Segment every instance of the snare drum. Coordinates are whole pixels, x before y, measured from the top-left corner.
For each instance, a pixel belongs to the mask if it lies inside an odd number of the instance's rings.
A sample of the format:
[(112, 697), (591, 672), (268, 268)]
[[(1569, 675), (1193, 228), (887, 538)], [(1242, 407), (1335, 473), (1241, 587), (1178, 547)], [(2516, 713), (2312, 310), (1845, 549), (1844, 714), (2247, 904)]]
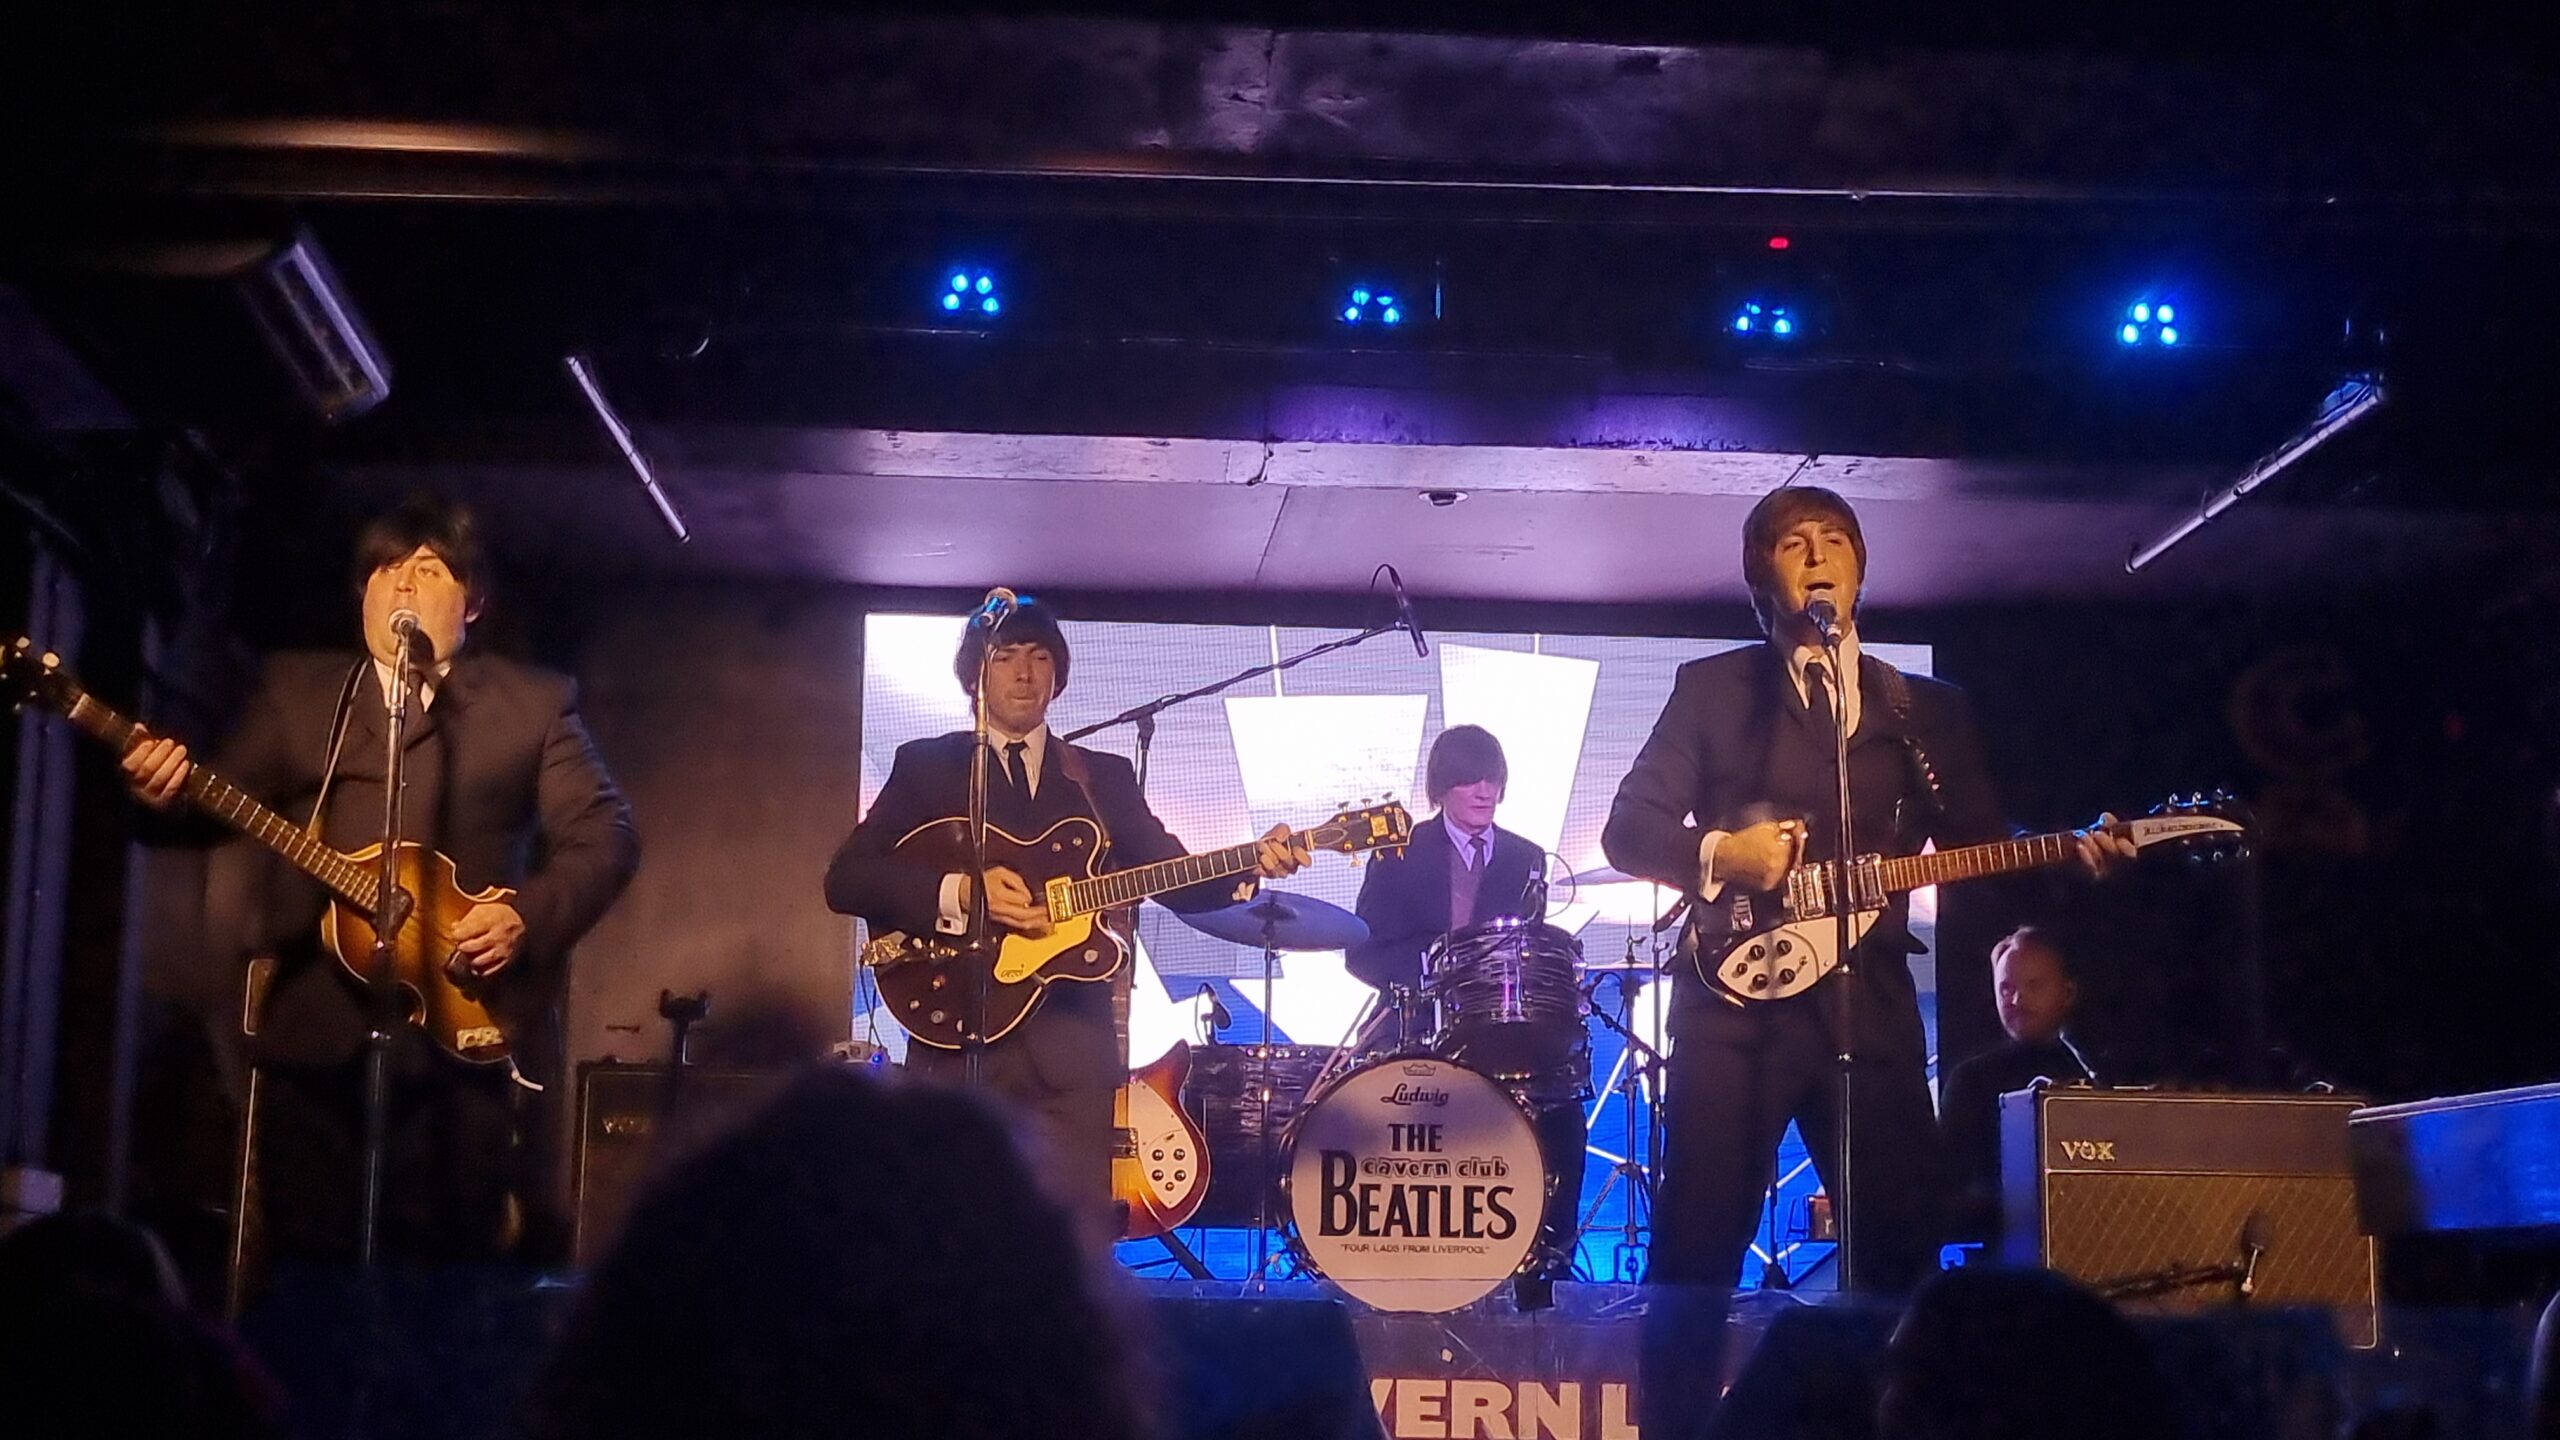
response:
[(1308, 1104), (1290, 1130), (1284, 1169), (1292, 1241), (1311, 1269), (1356, 1299), (1384, 1311), (1437, 1312), (1457, 1309), (1486, 1295), (1521, 1268), (1533, 1250), (1551, 1182), (1528, 1113), (1502, 1086), (1454, 1063), (1430, 1058), (1389, 1058), (1354, 1069)]
[(1432, 949), (1425, 962), (1425, 987), (1438, 1010), (1439, 1028), (1432, 1043), (1434, 1052), (1499, 1079), (1522, 1081), (1567, 1073), (1586, 1052), (1585, 1001), (1575, 980), (1580, 944), (1565, 931), (1538, 921), (1502, 918), (1453, 934)]

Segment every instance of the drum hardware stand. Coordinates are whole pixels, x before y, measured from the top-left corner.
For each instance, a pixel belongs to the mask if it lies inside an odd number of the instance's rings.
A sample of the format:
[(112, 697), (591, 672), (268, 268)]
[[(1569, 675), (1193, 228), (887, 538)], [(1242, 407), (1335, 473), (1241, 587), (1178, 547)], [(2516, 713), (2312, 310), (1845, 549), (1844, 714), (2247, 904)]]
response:
[(1277, 942), (1278, 909), (1276, 905), (1264, 919), (1265, 941), (1263, 949), (1261, 1010), (1255, 1092), (1261, 1185), (1256, 1188), (1254, 1231), (1254, 1264), (1247, 1285), (1257, 1291), (1267, 1283), (1270, 1260), (1271, 1193), (1275, 1182), (1273, 1141), (1269, 1119), (1275, 1081), (1272, 1063), (1273, 1020), (1272, 1016), (1278, 951)]
[[(1613, 1089), (1622, 1096), (1622, 1147), (1577, 1228), (1577, 1235), (1589, 1232), (1612, 1194), (1622, 1184), (1627, 1188), (1626, 1207), (1615, 1252), (1615, 1275), (1622, 1280), (1631, 1278), (1634, 1258), (1648, 1243), (1655, 1202), (1653, 1179), (1637, 1156), (1637, 1106), (1640, 1093), (1649, 1109), (1658, 1104), (1659, 1085), (1645, 1086), (1644, 1075), (1659, 1074), (1665, 1057), (1633, 1032), (1629, 1023), (1633, 1002), (1626, 970), (1619, 973), (1621, 996), (1619, 1017), (1593, 1005), (1589, 1012), (1620, 1037), (1625, 1049), (1610, 1082), (1595, 1103), (1594, 1114)], [(1631, 935), (1627, 946), (1632, 963), (1638, 940)]]

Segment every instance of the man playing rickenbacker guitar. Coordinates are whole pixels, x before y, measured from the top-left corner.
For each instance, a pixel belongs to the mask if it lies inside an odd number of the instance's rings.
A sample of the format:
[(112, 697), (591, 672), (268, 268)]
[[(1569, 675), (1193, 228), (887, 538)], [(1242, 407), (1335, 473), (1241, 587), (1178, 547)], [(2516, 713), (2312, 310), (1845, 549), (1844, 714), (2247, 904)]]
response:
[[(962, 690), (974, 695), (984, 666), (989, 735), (987, 815), (990, 827), (1027, 840), (1076, 815), (1098, 821), (1109, 848), (1098, 869), (1117, 871), (1181, 857), (1185, 849), (1148, 807), (1128, 759), (1069, 745), (1047, 731), (1047, 709), (1068, 683), (1071, 652), (1049, 608), (1026, 597), (993, 628), (971, 624), (954, 660)], [(1027, 1015), (983, 1047), (983, 1082), (1030, 1121), (1045, 1153), (1037, 1158), (1056, 1196), (1075, 1207), (1097, 1235), (1110, 1229), (1113, 1100), (1126, 1075), (1106, 983), (1064, 983), (1044, 986)], [(824, 884), (833, 910), (863, 919), (873, 932), (959, 939), (970, 904), (969, 876), (952, 861), (934, 862), (899, 842), (966, 811), (973, 732), (962, 731), (903, 744), (875, 802), (835, 855)], [(1049, 877), (990, 862), (986, 901), (991, 926), (1017, 936), (1048, 936), (1053, 925), (1040, 888)], [(1250, 875), (1215, 878), (1155, 896), (1171, 909), (1193, 912), (1218, 909), (1251, 897), (1259, 881)], [(1288, 876), (1309, 861), (1307, 845), (1283, 824), (1261, 837), (1254, 869), (1262, 877)], [(959, 1083), (967, 1067), (963, 1051), (911, 1041), (907, 1067), (928, 1077)]]
[[(1616, 794), (1602, 837), (1611, 864), (1684, 892), (1697, 915), (1730, 917), (1733, 890), (1773, 908), (1791, 876), (1819, 872), (1836, 847), (1835, 713), (1848, 732), (1854, 838), (1861, 852), (1908, 857), (1932, 840), (1942, 852), (2010, 836), (1963, 692), (1860, 656), (1856, 621), (1868, 555), (1856, 515), (1838, 494), (1797, 485), (1764, 496), (1745, 521), (1741, 567), (1767, 641), (1683, 665), (1665, 708)], [(1665, 1147), (1648, 1280), (1704, 1287), (1733, 1287), (1760, 1217), (1774, 1151), (1789, 1121), (1797, 1122), (1826, 1183), (1836, 1175), (1840, 1127), (1832, 1000), (1845, 1001), (1857, 1049), (1851, 1132), (1857, 1283), (1887, 1292), (1914, 1285), (1935, 1267), (1940, 1169), (1904, 895), (1872, 908), (1850, 980), (1824, 980), (1801, 946), (1828, 946), (1829, 921), (1684, 968), (1673, 998)], [(2135, 853), (2135, 844), (2105, 815), (2098, 827), (2052, 837), (2047, 863), (2076, 863), (2095, 873)], [(1807, 614), (1816, 602), (1837, 614), (1847, 684), (1840, 684)]]
[[(322, 856), (321, 871), (380, 840), (395, 614), (408, 611), (437, 656), (406, 728), (404, 838), (450, 858), (456, 891), (404, 931), (435, 931), (433, 964), (461, 978), (491, 1019), (458, 1039), (409, 1024), (395, 1032), (380, 1246), (385, 1257), (419, 1260), (488, 1260), (512, 1253), (508, 1204), (530, 1205), (542, 1189), (531, 1168), (541, 1121), (534, 1089), (560, 1079), (559, 1003), (568, 952), (619, 894), (637, 865), (638, 842), (629, 810), (589, 740), (568, 678), (464, 647), (487, 593), (486, 561), (468, 511), (421, 499), (376, 519), (361, 532), (353, 559), (365, 654), (305, 652), (272, 656), (238, 723), (201, 773), (182, 744), (134, 730), (122, 764), (137, 800), (172, 817), (159, 839), (211, 838), (220, 832), (187, 798), (216, 809), (282, 853)], [(265, 1254), (271, 1259), (340, 1260), (355, 1252), (361, 1192), (362, 1078), (367, 999), (355, 977), (366, 947), (330, 931), (347, 956), (319, 954), (324, 885), (277, 864), (263, 899), (263, 935), (250, 940), (281, 962), (264, 998), (251, 1051), (262, 1067), (255, 1131)], [(318, 808), (315, 849), (294, 836)], [(219, 803), (203, 792), (217, 774), (227, 784)]]

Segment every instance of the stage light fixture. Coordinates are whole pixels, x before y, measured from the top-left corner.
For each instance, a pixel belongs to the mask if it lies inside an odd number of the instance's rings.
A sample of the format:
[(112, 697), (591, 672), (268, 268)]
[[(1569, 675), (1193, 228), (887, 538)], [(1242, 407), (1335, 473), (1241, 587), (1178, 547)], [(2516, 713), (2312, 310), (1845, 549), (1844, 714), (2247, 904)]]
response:
[(1748, 339), (1792, 340), (1797, 333), (1800, 324), (1788, 306), (1761, 300), (1745, 300), (1734, 312), (1729, 322), (1729, 328), (1735, 335)]
[(1393, 291), (1365, 284), (1351, 286), (1338, 316), (1343, 323), (1355, 325), (1374, 323), (1386, 327), (1400, 326), (1408, 319), (1406, 306)]
[(2116, 338), (2123, 347), (2136, 347), (2151, 344), (2173, 349), (2185, 338), (2176, 324), (2178, 309), (2172, 302), (2138, 299), (2128, 305), (2116, 330)]
[(998, 281), (991, 271), (967, 267), (953, 267), (939, 296), (940, 309), (954, 318), (993, 319), (1002, 314), (1003, 306)]

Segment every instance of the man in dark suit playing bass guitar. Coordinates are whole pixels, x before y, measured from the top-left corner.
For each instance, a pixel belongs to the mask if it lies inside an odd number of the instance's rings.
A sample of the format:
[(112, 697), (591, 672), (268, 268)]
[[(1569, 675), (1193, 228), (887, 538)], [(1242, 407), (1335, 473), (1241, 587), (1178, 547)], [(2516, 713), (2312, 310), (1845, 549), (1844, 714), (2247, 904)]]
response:
[[(591, 744), (567, 677), (465, 648), (487, 594), (486, 562), (469, 512), (420, 499), (375, 520), (359, 536), (353, 567), (366, 654), (277, 654), (210, 768), (296, 825), (317, 809), (320, 841), (346, 853), (381, 840), (387, 712), (396, 656), (393, 615), (412, 613), (436, 660), (420, 679), (406, 737), (403, 836), (449, 856), (464, 891), (506, 885), (513, 893), (463, 909), (449, 931), (455, 959), (480, 985), (512, 1063), (471, 1065), (436, 1053), (415, 1027), (403, 1027), (395, 1042), (380, 1247), (385, 1256), (431, 1260), (497, 1259), (508, 1250), (508, 1203), (530, 1204), (540, 1189), (526, 1162), (538, 1087), (557, 1087), (562, 1059), (558, 1009), (570, 949), (620, 893), (638, 863), (632, 815)], [(322, 888), (279, 865), (263, 911), (280, 969), (265, 996), (251, 1053), (264, 1070), (255, 1120), (265, 1252), (272, 1258), (336, 1260), (352, 1256), (358, 1236), (366, 995), (350, 973), (314, 946)], [(183, 744), (147, 737), (125, 753), (124, 768), (135, 797), (155, 809), (176, 811), (193, 767)]]
[[(1057, 621), (1046, 605), (1024, 598), (994, 626), (971, 624), (954, 659), (962, 689), (975, 696), (983, 666), (988, 717), (987, 814), (989, 826), (1028, 840), (1071, 815), (1097, 820), (1107, 839), (1099, 870), (1117, 870), (1180, 857), (1185, 849), (1149, 808), (1128, 759), (1071, 745), (1048, 733), (1046, 711), (1068, 683), (1071, 655)], [(1029, 1014), (982, 1049), (982, 1082), (1030, 1120), (1045, 1152), (1038, 1161), (1059, 1199), (1077, 1209), (1099, 1232), (1109, 1200), (1113, 1097), (1128, 1073), (1116, 1039), (1107, 983), (1063, 983), (1046, 985)], [(826, 875), (825, 894), (834, 911), (863, 919), (873, 931), (959, 939), (972, 900), (966, 871), (898, 849), (902, 839), (967, 813), (973, 733), (962, 731), (903, 744), (872, 807), (840, 847)], [(990, 862), (985, 905), (991, 926), (1018, 936), (1045, 936), (1053, 926), (1038, 889), (1048, 877)], [(1251, 897), (1258, 881), (1249, 877), (1206, 880), (1156, 897), (1173, 910), (1213, 910)], [(1256, 871), (1267, 878), (1289, 875), (1310, 858), (1286, 826), (1275, 827), (1260, 841)], [(965, 1051), (911, 1042), (907, 1066), (920, 1074), (957, 1083), (967, 1074)]]

